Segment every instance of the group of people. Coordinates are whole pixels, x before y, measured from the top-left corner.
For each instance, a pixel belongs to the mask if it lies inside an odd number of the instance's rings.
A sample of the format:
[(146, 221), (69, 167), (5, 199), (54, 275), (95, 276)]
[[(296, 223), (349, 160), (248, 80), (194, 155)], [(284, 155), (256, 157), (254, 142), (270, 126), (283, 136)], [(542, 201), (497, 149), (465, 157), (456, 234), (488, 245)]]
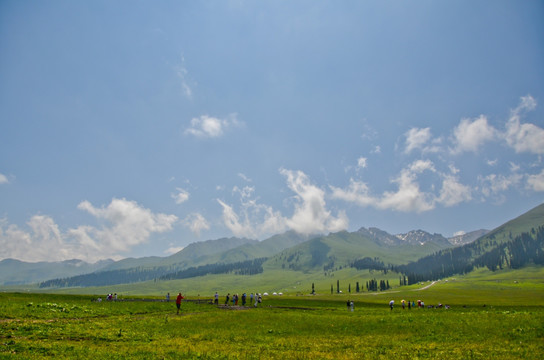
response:
[[(225, 305), (228, 306), (232, 304), (232, 306), (238, 306), (239, 300), (241, 298), (241, 305), (246, 306), (248, 296), (245, 292), (240, 297), (237, 293), (232, 295), (228, 292), (225, 299)], [(249, 304), (253, 304), (256, 308), (260, 302), (262, 304), (262, 295), (258, 293), (251, 293), (249, 296)], [(216, 292), (214, 295), (214, 304), (219, 306), (219, 294)]]
[[(401, 306), (403, 310), (404, 310), (407, 306), (410, 311), (412, 307), (415, 308), (416, 306), (416, 302), (414, 301), (407, 300), (409, 301), (404, 300), (401, 300)], [(421, 300), (417, 300), (417, 307), (420, 308), (425, 308), (425, 303)], [(438, 308), (442, 308), (449, 309), (450, 307), (449, 305), (445, 305), (445, 306), (440, 303), (436, 306), (437, 309)], [(394, 300), (389, 301), (390, 310), (393, 310), (394, 304)], [(434, 305), (429, 305), (428, 308), (435, 308), (435, 307)]]

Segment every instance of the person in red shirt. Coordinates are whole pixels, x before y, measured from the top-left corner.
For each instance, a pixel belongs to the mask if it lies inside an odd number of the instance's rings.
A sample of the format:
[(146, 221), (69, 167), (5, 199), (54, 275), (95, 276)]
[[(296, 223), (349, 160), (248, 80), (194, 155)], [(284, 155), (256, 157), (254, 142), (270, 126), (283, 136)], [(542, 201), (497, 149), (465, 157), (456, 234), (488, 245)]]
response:
[(181, 305), (181, 301), (183, 298), (182, 294), (180, 293), (178, 293), (178, 295), (176, 299), (177, 314), (179, 315)]

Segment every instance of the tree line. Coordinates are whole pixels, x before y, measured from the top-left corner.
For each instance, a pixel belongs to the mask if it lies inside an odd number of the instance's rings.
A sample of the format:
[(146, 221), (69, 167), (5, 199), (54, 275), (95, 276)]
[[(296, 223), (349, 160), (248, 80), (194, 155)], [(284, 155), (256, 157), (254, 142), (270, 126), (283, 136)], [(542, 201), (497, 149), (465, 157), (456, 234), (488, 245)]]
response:
[(171, 267), (157, 267), (147, 268), (139, 267), (135, 268), (104, 271), (64, 278), (60, 278), (44, 281), (39, 284), (39, 288), (65, 287), (105, 286), (154, 280), (161, 280), (182, 279), (213, 274), (225, 274), (232, 273), (238, 275), (255, 275), (263, 272), (262, 265), (267, 258), (256, 259), (233, 263), (225, 264), (222, 263), (199, 266), (173, 272)]
[(240, 262), (224, 264), (224, 263), (202, 265), (202, 266), (188, 268), (183, 270), (161, 276), (159, 280), (165, 280), (182, 279), (208, 275), (211, 274), (225, 274), (232, 273), (236, 275), (255, 275), (263, 272), (262, 264), (268, 259), (264, 257)]
[(436, 253), (422, 258), (417, 261), (405, 265), (393, 266), (392, 270), (404, 274), (408, 277), (408, 284), (414, 284), (421, 281), (436, 280), (458, 274), (465, 274), (477, 267), (486, 267), (492, 271), (505, 268), (518, 269), (530, 263), (544, 265), (544, 226), (540, 226), (535, 231), (534, 227), (530, 232), (525, 232), (506, 242), (498, 244), (494, 242), (490, 244), (474, 243), (457, 248), (442, 250)]

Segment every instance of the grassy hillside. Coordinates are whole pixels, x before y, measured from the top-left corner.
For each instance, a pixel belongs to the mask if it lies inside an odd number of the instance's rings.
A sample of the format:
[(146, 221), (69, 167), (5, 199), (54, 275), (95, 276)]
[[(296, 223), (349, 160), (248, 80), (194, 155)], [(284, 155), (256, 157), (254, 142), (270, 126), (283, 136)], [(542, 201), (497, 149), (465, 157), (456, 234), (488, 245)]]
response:
[(318, 237), (294, 247), (287, 249), (273, 257), (266, 264), (269, 269), (287, 269), (303, 271), (327, 270), (348, 266), (355, 260), (366, 257), (377, 258), (386, 264), (400, 264), (412, 260), (416, 260), (421, 257), (445, 248), (447, 245), (442, 243), (428, 242), (423, 245), (402, 244), (398, 245), (387, 245), (370, 238), (359, 232), (343, 232), (333, 233), (326, 236)]
[(242, 238), (231, 237), (214, 240), (192, 243), (179, 252), (161, 260), (159, 266), (170, 266), (175, 265), (176, 268), (181, 269), (192, 266), (211, 263), (213, 262), (212, 258), (218, 254), (228, 251), (228, 250), (249, 244), (257, 243), (259, 241)]
[(486, 267), (492, 270), (507, 268), (519, 268), (531, 263), (540, 265), (544, 265), (544, 203), (513, 220), (506, 223), (470, 244), (450, 249), (443, 250), (429, 256), (424, 257), (415, 262), (405, 265), (398, 266), (394, 269), (408, 275), (411, 283), (423, 280), (434, 280), (453, 275), (470, 272), (480, 267)]
[(213, 256), (206, 259), (207, 263), (229, 263), (243, 261), (257, 258), (270, 257), (285, 249), (295, 246), (308, 240), (310, 236), (299, 234), (293, 231), (290, 231), (285, 233), (276, 235), (262, 241), (258, 241), (245, 244), (221, 253), (216, 254)]

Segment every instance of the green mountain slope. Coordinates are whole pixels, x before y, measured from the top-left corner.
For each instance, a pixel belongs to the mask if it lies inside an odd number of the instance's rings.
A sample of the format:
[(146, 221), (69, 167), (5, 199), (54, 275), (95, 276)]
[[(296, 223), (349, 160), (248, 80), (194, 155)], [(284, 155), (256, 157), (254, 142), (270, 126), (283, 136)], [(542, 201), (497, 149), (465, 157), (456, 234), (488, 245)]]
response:
[(38, 282), (56, 277), (73, 276), (93, 272), (107, 267), (114, 260), (105, 260), (92, 264), (87, 263), (80, 260), (70, 260), (59, 262), (39, 262), (33, 263), (10, 259), (5, 259), (0, 262), (0, 284), (6, 285), (17, 284), (25, 284)]
[(216, 256), (209, 259), (213, 262), (230, 263), (272, 256), (283, 250), (297, 245), (304, 242), (308, 241), (309, 237), (310, 236), (299, 234), (293, 231), (290, 231), (285, 233), (273, 236), (263, 241), (248, 243), (216, 255)]
[[(40, 283), (41, 288), (98, 286), (131, 283), (168, 278), (198, 276), (234, 271), (240, 273), (254, 273), (261, 272), (262, 260), (257, 261), (258, 269), (254, 269), (253, 260), (270, 256), (286, 248), (307, 240), (307, 236), (297, 234), (293, 232), (288, 232), (283, 234), (274, 236), (261, 242), (253, 240), (232, 237), (195, 243), (188, 246), (179, 252), (167, 258), (159, 258), (149, 257), (140, 262), (136, 259), (125, 259), (97, 272), (49, 279)], [(244, 266), (248, 269), (239, 268)]]
[(326, 271), (335, 268), (349, 266), (355, 260), (366, 257), (377, 258), (384, 263), (401, 264), (411, 260), (416, 260), (421, 257), (451, 246), (447, 241), (427, 241), (422, 244), (407, 243), (401, 240), (394, 241), (382, 234), (385, 232), (379, 232), (377, 237), (371, 237), (366, 229), (354, 232), (343, 231), (312, 239), (299, 245), (285, 250), (275, 256), (265, 263), (266, 269), (287, 269), (299, 271), (309, 271), (321, 268)]
[(544, 203), (522, 215), (500, 226), (486, 235), (469, 244), (451, 249), (442, 250), (432, 255), (424, 257), (412, 263), (396, 267), (395, 270), (408, 275), (410, 283), (426, 280), (434, 280), (453, 275), (468, 273), (479, 267), (486, 267), (493, 271), (504, 268), (519, 268), (531, 263), (544, 266)]
[(201, 242), (192, 243), (179, 252), (161, 260), (158, 266), (171, 266), (175, 265), (176, 268), (181, 269), (193, 266), (212, 263), (218, 255), (230, 250), (236, 248), (249, 244), (255, 244), (259, 241), (245, 238), (230, 237), (232, 238), (223, 238), (215, 240), (209, 240)]

